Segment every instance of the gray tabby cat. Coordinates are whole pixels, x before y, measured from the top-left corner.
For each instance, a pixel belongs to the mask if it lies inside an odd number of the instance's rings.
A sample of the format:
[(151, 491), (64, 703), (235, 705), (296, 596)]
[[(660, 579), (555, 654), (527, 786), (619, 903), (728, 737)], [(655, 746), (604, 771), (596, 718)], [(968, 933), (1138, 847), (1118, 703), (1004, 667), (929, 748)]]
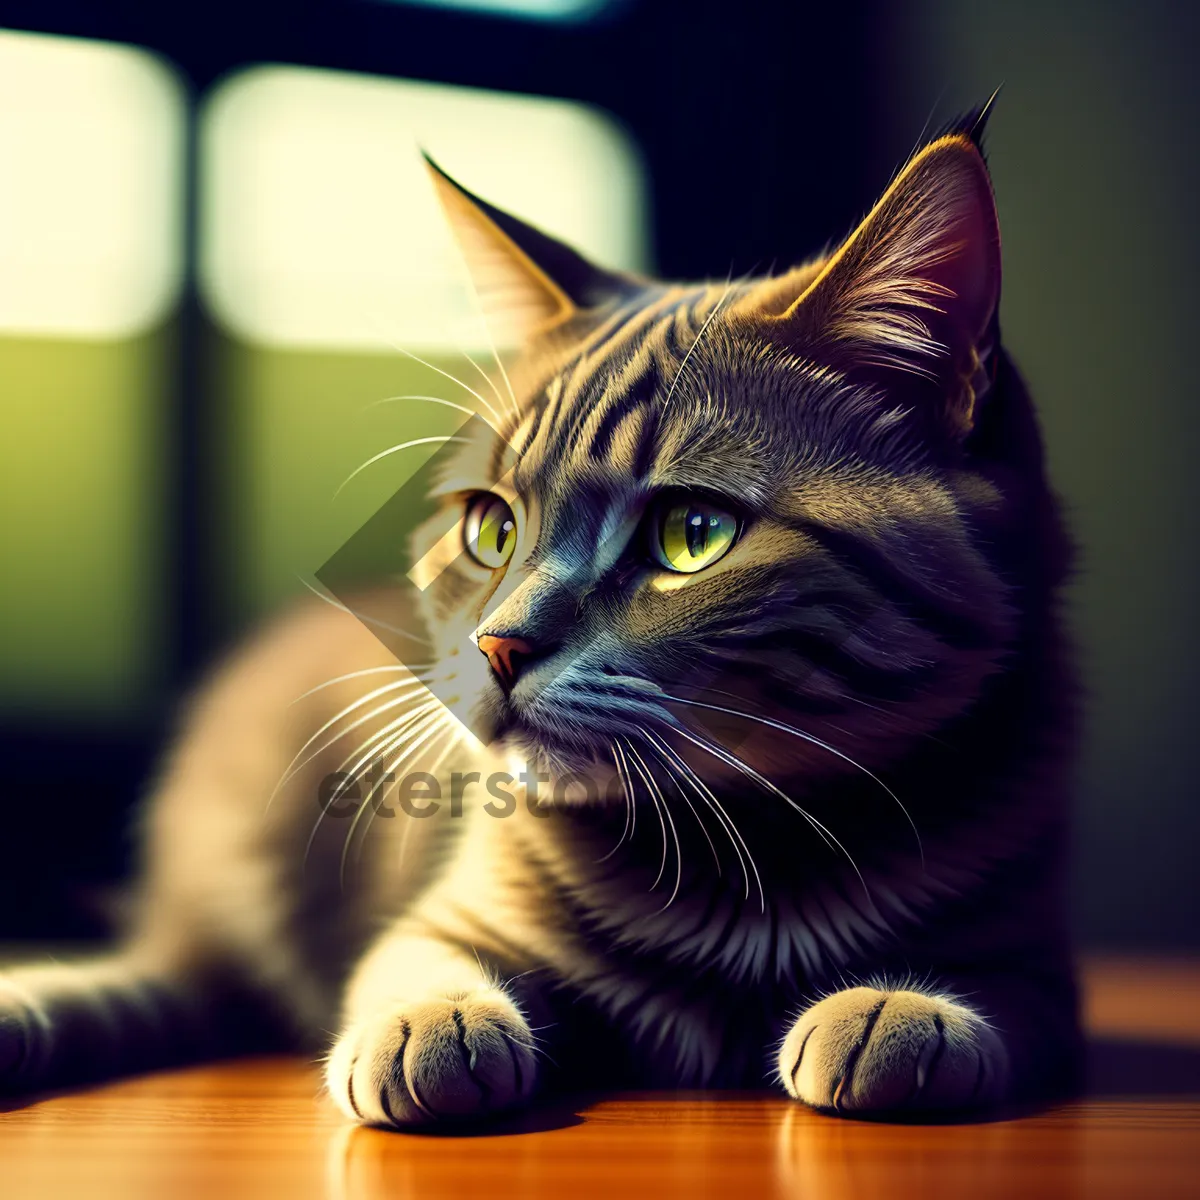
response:
[[(803, 1103), (848, 1113), (981, 1108), (1069, 1086), (1079, 1044), (1061, 895), (1072, 688), (1055, 601), (1069, 558), (1029, 398), (998, 341), (999, 236), (975, 117), (923, 148), (837, 253), (779, 276), (721, 286), (664, 284), (604, 271), (433, 172), (488, 309), (520, 325), (525, 352), (441, 477), (438, 512), (415, 536), (419, 588), (384, 587), (344, 607), (316, 605), (274, 625), (220, 671), (196, 703), (147, 813), (145, 886), (136, 926), (116, 954), (91, 962), (20, 967), (0, 979), (0, 1086), (22, 1094), (196, 1057), (333, 1038), (325, 1072), (330, 1095), (353, 1121), (403, 1127), (502, 1113), (552, 1086), (757, 1086), (770, 1077)], [(436, 651), (428, 664), (406, 668), (354, 612), (386, 613), (393, 629), (423, 620)]]

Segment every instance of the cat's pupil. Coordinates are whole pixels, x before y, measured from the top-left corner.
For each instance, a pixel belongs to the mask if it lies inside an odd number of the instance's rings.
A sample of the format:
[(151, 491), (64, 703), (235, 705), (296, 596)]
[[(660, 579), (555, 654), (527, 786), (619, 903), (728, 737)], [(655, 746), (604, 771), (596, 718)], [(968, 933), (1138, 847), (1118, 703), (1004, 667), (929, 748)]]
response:
[(513, 522), (510, 520), (506, 520), (499, 524), (498, 531), (496, 537), (496, 550), (502, 552), (508, 539), (509, 535), (513, 529)]
[(703, 513), (693, 510), (688, 516), (685, 527), (688, 552), (693, 558), (698, 558), (703, 555), (707, 547), (710, 528), (715, 529), (719, 524), (719, 517), (711, 516), (706, 521)]

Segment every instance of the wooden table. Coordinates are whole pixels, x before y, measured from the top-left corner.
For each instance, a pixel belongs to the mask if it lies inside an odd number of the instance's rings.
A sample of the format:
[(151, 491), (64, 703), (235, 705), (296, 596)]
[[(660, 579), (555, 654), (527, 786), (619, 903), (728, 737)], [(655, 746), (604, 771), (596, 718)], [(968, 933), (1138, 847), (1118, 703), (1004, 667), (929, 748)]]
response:
[(845, 1121), (810, 1112), (774, 1094), (664, 1093), (604, 1097), (539, 1112), (502, 1133), (461, 1136), (412, 1135), (350, 1128), (319, 1095), (317, 1071), (311, 1065), (288, 1060), (256, 1061), (162, 1074), (0, 1112), (0, 1195), (6, 1200), (73, 1195), (130, 1200), (288, 1196), (289, 1200), (400, 1197), (621, 1197), (774, 1197), (964, 1200), (984, 1198), (1200, 1197), (1200, 964), (1108, 960), (1089, 963), (1086, 974), (1094, 1069), (1086, 1097), (1048, 1111), (976, 1124), (910, 1125)]

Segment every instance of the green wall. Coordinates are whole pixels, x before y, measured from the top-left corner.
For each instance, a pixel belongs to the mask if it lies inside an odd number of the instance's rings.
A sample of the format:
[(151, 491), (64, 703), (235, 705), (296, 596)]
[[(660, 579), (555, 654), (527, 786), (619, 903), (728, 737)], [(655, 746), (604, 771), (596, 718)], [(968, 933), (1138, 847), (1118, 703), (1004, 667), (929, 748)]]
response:
[(1200, 792), (1194, 779), (1200, 553), (1200, 390), (1197, 386), (1195, 293), (1200, 264), (1195, 198), (1200, 181), (1195, 146), (1200, 93), (1194, 61), (1200, 26), (1194, 7), (1161, 3), (954, 3), (926, 0), (900, 23), (899, 96), (891, 138), (904, 148), (935, 104), (942, 115), (968, 107), (1004, 84), (987, 139), (1001, 217), (1005, 273), (1003, 315), (1005, 337), (1039, 401), (1053, 470), (1081, 546), (1080, 571), (1070, 598), (1086, 666), (1088, 730), (1079, 786), (1078, 901), (1081, 924), (1091, 937), (1194, 945), (1200, 881), (1192, 861), (1200, 836)]
[(165, 411), (162, 399), (168, 335), (161, 332), (125, 341), (88, 343), (32, 338), (0, 337), (0, 378), (3, 382), (3, 421), (0, 425), (0, 574), (0, 713), (119, 721), (149, 702), (161, 678), (165, 494), (161, 452)]
[[(222, 398), (224, 433), (218, 453), (218, 493), (223, 499), (220, 523), (228, 567), (227, 594), (235, 624), (269, 611), (288, 597), (303, 593), (314, 572), (440, 447), (433, 443), (403, 450), (368, 467), (338, 492), (339, 486), (365, 461), (391, 446), (413, 439), (451, 434), (469, 418), (449, 407), (416, 400), (387, 398), (411, 395), (435, 396), (470, 407), (472, 396), (433, 369), (396, 354), (348, 354), (255, 347), (230, 341), (223, 344)], [(494, 400), (477, 371), (464, 357), (444, 355), (427, 360)]]

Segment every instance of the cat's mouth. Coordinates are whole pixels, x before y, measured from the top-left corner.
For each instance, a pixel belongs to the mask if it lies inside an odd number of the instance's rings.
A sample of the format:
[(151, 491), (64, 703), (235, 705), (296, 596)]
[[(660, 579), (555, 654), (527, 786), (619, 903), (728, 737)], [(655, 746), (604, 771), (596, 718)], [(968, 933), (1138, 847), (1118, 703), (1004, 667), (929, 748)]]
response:
[(642, 677), (623, 675), (611, 668), (588, 678), (564, 678), (566, 671), (543, 687), (523, 686), (524, 680), (506, 695), (498, 688), (489, 703), (493, 742), (540, 761), (544, 766), (578, 772), (601, 763), (611, 770), (614, 742), (643, 735), (644, 729), (669, 725), (672, 718), (661, 702), (661, 688)]

